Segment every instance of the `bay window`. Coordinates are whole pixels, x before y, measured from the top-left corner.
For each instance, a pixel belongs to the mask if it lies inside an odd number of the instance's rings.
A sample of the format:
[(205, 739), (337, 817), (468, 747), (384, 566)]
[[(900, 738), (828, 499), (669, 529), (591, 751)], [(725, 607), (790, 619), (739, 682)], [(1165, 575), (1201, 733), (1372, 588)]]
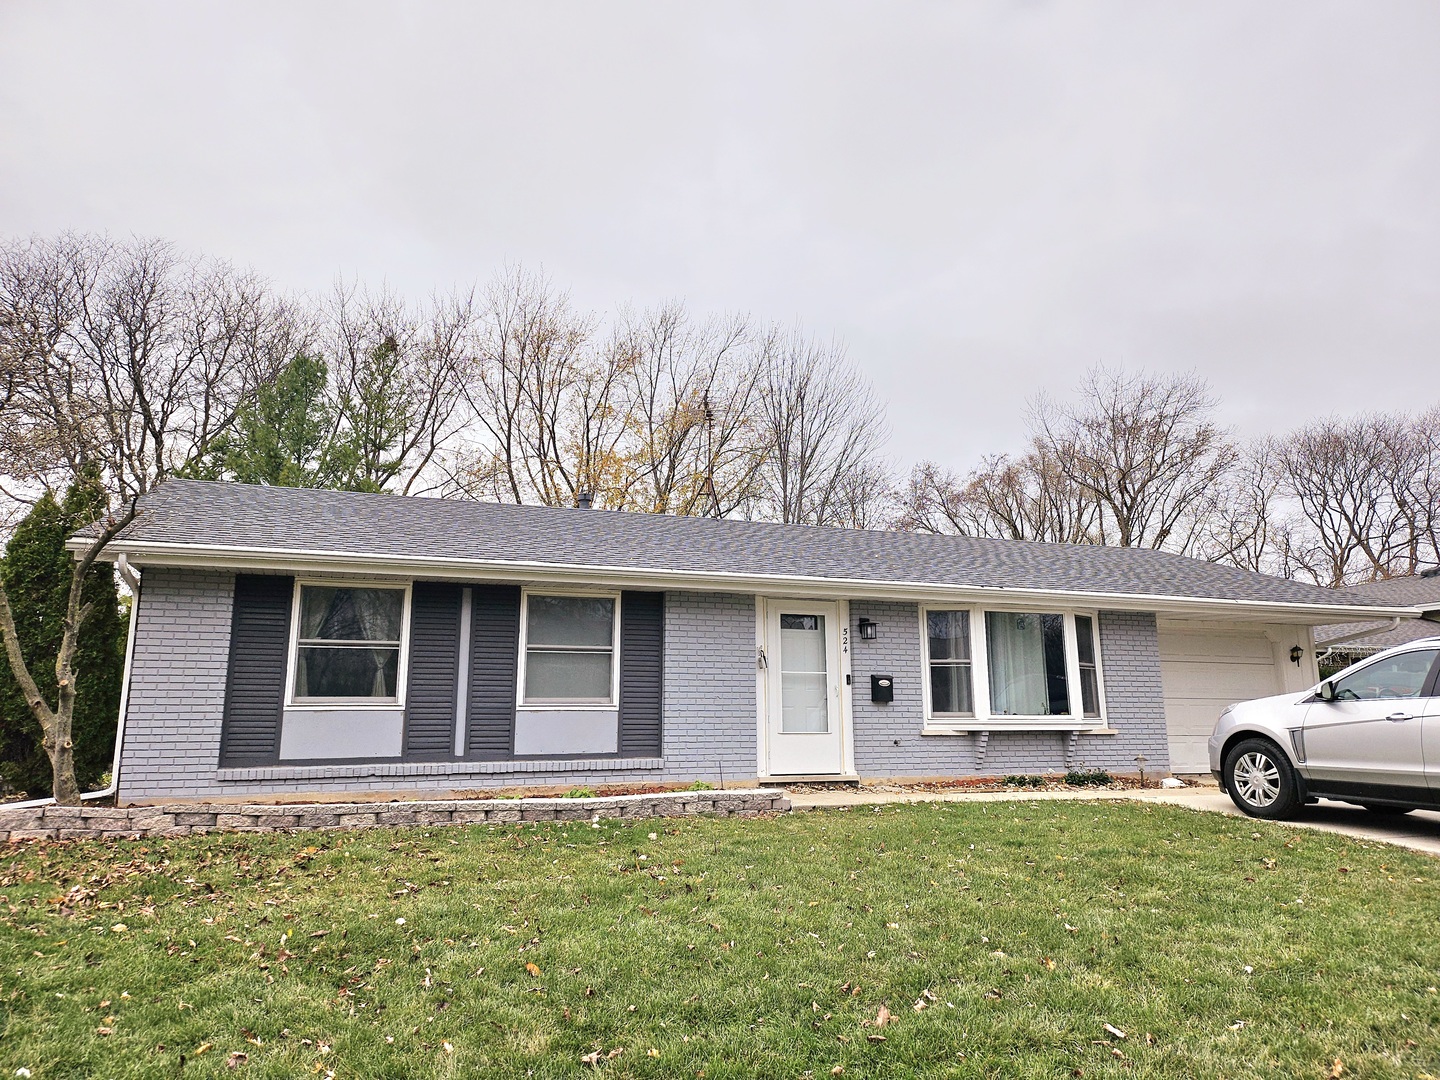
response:
[(926, 721), (941, 727), (974, 728), (977, 723), (1014, 724), (1033, 728), (1099, 726), (1103, 718), (1101, 673), (1094, 615), (1040, 610), (991, 610), (935, 607), (924, 609), (922, 616), (926, 653)]
[(617, 597), (528, 593), (524, 607), (522, 705), (561, 706), (615, 706)]
[(297, 585), (291, 699), (294, 704), (320, 704), (395, 705), (400, 703), (402, 682), (402, 646), (408, 591), (405, 587), (366, 586), (362, 587), (304, 583)]

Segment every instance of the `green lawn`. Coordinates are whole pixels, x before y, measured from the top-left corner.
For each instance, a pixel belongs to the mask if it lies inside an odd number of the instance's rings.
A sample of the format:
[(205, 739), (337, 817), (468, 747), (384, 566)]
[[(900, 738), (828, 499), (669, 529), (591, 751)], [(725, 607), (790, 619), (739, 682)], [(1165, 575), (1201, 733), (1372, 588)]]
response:
[(609, 1076), (1343, 1077), (1440, 1075), (1440, 867), (1427, 858), (1333, 835), (1135, 803), (1009, 803), (870, 808), (751, 820), (693, 820), (204, 837), (107, 845), (93, 842), (12, 848), (0, 858), (0, 1077), (211, 1076)]

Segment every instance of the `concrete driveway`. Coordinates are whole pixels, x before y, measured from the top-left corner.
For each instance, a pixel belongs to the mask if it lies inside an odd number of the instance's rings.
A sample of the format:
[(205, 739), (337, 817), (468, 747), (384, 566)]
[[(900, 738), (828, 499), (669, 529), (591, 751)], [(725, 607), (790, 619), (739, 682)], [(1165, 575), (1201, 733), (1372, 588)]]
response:
[[(1406, 815), (1384, 817), (1350, 804), (1322, 800), (1316, 804), (1304, 808), (1299, 816), (1286, 824), (1333, 832), (1371, 841), (1390, 843), (1440, 857), (1440, 812), (1416, 811)], [(1134, 793), (1137, 797), (1202, 810), (1242, 816), (1229, 797), (1217, 788), (1192, 788), (1156, 792)]]
[[(939, 802), (1046, 801), (1050, 800), (1079, 801), (1113, 800), (1122, 798), (1170, 804), (1196, 810), (1244, 817), (1226, 794), (1211, 784), (1178, 789), (1165, 789), (1081, 791), (979, 792), (884, 790), (861, 788), (792, 790), (787, 793), (794, 810), (895, 803)], [(1299, 817), (1283, 824), (1333, 832), (1365, 840), (1392, 844), (1440, 857), (1440, 812), (1422, 811), (1387, 819), (1355, 806), (1324, 800), (1303, 810)]]

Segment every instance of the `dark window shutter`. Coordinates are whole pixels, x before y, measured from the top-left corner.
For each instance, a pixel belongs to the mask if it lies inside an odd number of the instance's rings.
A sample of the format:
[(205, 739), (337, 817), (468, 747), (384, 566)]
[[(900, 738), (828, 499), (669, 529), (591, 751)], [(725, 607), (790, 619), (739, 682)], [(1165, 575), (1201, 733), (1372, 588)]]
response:
[(619, 751), (622, 756), (657, 756), (661, 755), (664, 613), (664, 594), (656, 592), (626, 592), (622, 594), (619, 714)]
[(221, 767), (239, 767), (274, 763), (278, 759), (280, 728), (283, 711), (294, 581), (290, 576), (236, 575), (220, 758)]
[(404, 756), (407, 760), (435, 760), (453, 758), (454, 752), (462, 590), (460, 585), (418, 582), (412, 588), (411, 606), (410, 651), (406, 697), (406, 718)]
[(472, 625), (470, 675), (467, 705), (466, 743), (468, 757), (481, 760), (502, 760), (511, 757), (517, 688), (517, 665), (520, 613), (520, 588), (513, 586), (475, 586), (472, 595)]

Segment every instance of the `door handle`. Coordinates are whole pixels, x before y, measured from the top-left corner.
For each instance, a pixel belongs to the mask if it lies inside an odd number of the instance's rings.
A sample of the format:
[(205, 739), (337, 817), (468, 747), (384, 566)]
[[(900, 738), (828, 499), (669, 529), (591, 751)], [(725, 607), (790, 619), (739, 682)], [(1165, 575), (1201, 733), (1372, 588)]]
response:
[(1392, 722), (1401, 722), (1412, 718), (1410, 714), (1406, 714), (1402, 712), (1396, 712), (1388, 715), (1385, 719)]

